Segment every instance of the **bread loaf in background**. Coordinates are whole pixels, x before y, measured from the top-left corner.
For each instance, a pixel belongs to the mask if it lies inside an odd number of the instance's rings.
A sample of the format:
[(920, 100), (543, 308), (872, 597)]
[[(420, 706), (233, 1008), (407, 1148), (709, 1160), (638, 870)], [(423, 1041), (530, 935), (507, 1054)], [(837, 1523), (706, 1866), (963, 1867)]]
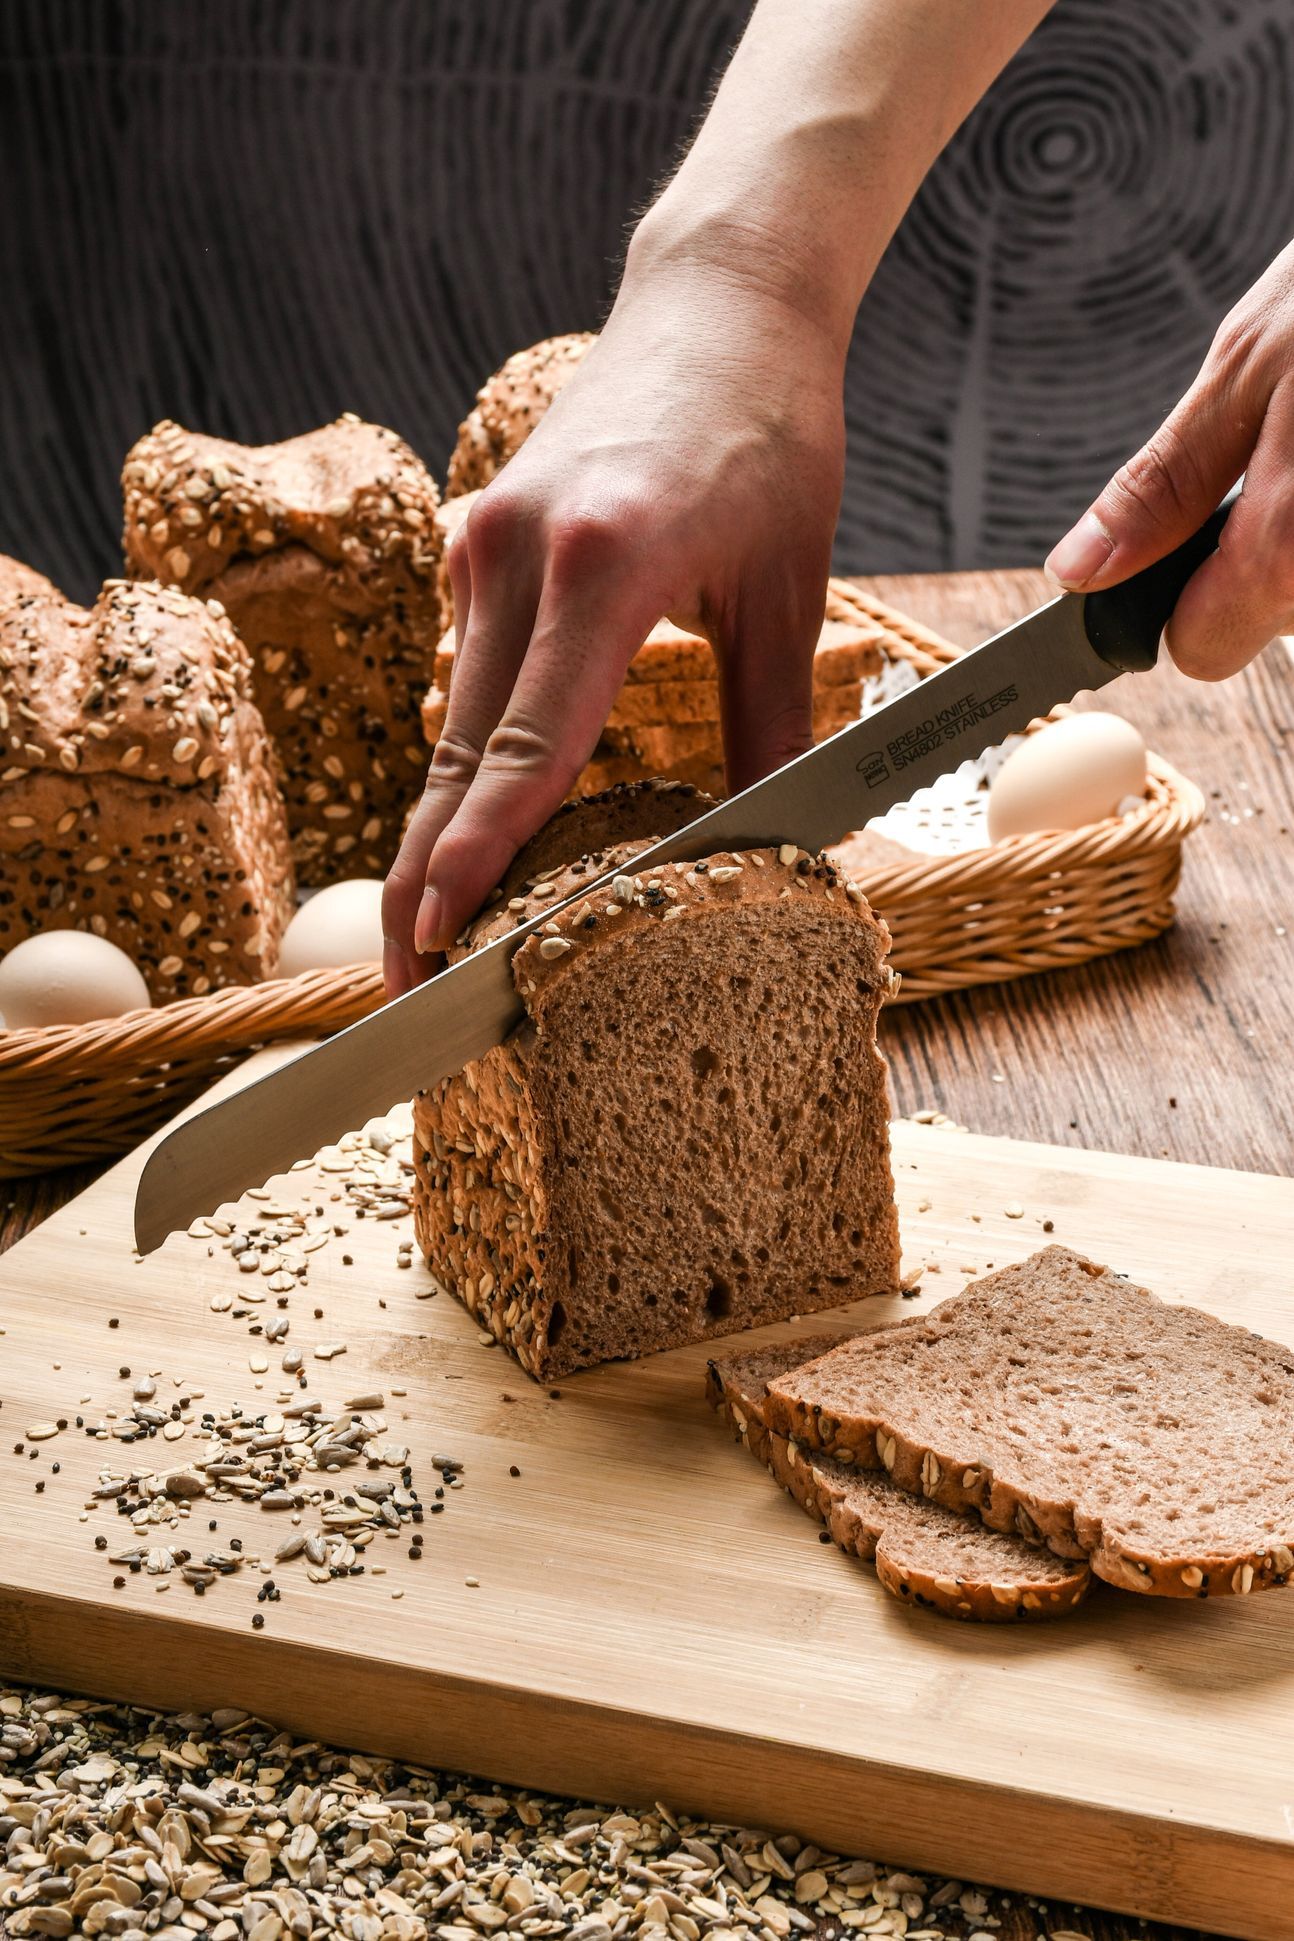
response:
[(152, 583), (107, 582), (90, 611), (70, 603), (47, 581), (15, 561), (0, 560), (0, 954), (32, 933), (65, 928), (87, 929), (119, 946), (138, 964), (155, 1002), (260, 980), (274, 971), (282, 933), (294, 904), (292, 865), (269, 739), (252, 697), (249, 657), (220, 608)]
[(135, 445), (123, 466), (125, 552), (129, 571), (220, 599), (253, 658), (256, 697), (275, 745), (299, 878), (311, 886), (349, 876), (383, 873), (394, 858), (405, 811), (422, 784), (427, 759), (418, 718), (439, 635), (437, 491), (421, 460), (394, 433), (351, 416), (278, 445), (251, 448), (161, 423)]
[(565, 829), (580, 850), (563, 862), (543, 836), (543, 867), (523, 856), (509, 883), (459, 949), (467, 953), (610, 867), (621, 874), (520, 945), (512, 969), (527, 1018), (506, 1042), (415, 1100), (415, 1231), (431, 1270), (538, 1379), (897, 1289), (898, 1239), (889, 1162), (887, 1080), (875, 1039), (876, 1014), (892, 980), (884, 960), (889, 935), (856, 891), (826, 863), (789, 845), (634, 874), (634, 858), (662, 825), (659, 791), (649, 788), (580, 807)]
[(582, 332), (547, 338), (514, 354), (480, 387), (473, 407), (460, 427), (456, 448), (449, 461), (445, 496), (448, 501), (484, 487), (520, 448), (595, 341), (593, 334)]
[[(710, 642), (663, 620), (653, 629), (630, 665), (599, 742), (572, 790), (574, 796), (599, 792), (618, 783), (661, 777), (685, 781), (712, 792), (723, 793), (724, 769), (719, 680)], [(865, 680), (881, 671), (882, 659), (878, 633), (868, 626), (824, 618), (813, 668), (814, 737), (821, 741), (859, 717)], [(453, 630), (442, 636), (435, 657), (435, 682), (422, 701), (422, 728), (427, 743), (433, 749), (447, 718), (456, 647)]]

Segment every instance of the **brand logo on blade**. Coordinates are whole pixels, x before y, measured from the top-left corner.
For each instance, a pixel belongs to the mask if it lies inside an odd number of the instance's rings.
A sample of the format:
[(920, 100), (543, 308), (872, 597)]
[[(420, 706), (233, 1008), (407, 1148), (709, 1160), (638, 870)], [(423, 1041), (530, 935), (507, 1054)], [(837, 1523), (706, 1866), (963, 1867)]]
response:
[(968, 694), (941, 708), (895, 737), (884, 749), (870, 752), (857, 763), (857, 771), (870, 789), (885, 780), (891, 770), (898, 771), (917, 762), (938, 748), (954, 743), (980, 723), (1017, 701), (1018, 690), (1014, 683), (983, 699)]

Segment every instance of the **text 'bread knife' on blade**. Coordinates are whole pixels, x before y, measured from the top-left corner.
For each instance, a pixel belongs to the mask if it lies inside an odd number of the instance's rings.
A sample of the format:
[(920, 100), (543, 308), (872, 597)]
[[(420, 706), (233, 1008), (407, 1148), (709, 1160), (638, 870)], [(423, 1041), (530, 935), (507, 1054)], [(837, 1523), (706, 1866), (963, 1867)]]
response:
[[(814, 852), (885, 812), (1082, 691), (1099, 688), (1118, 674), (1153, 667), (1164, 625), (1191, 573), (1216, 547), (1234, 492), (1190, 542), (1139, 575), (1103, 593), (1061, 596), (736, 796), (635, 856), (634, 873), (716, 852), (789, 842)], [(481, 1056), (506, 1036), (523, 1014), (511, 972), (511, 956), (526, 937), (616, 874), (610, 870), (464, 960), (324, 1042), (188, 1119), (161, 1138), (144, 1164), (135, 1199), (135, 1235), (141, 1252), (317, 1149)]]

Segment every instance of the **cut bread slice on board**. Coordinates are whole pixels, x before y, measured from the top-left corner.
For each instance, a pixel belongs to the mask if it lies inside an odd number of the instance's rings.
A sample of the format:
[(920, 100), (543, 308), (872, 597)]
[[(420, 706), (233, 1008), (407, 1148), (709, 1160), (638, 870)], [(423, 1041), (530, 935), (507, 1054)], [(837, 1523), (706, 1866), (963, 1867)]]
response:
[(756, 1349), (709, 1363), (706, 1399), (789, 1494), (826, 1528), (840, 1549), (874, 1563), (880, 1583), (896, 1598), (966, 1620), (997, 1623), (1060, 1617), (1081, 1602), (1092, 1581), (1085, 1563), (1062, 1559), (1015, 1536), (990, 1531), (976, 1518), (961, 1517), (897, 1490), (883, 1473), (861, 1473), (828, 1456), (813, 1455), (768, 1429), (764, 1412), (768, 1383), (840, 1345), (835, 1337), (818, 1337)]
[(928, 1314), (852, 1340), (771, 1382), (765, 1412), (773, 1430), (860, 1468), (881, 1465), (900, 1488), (962, 1514), (977, 1511), (991, 1528), (1042, 1538), (1059, 1556), (1088, 1560), (1096, 1574), (1122, 1588), (1170, 1598), (1232, 1595), (1282, 1585), (1294, 1574), (1294, 1351), (1191, 1307), (1173, 1306), (1066, 1248), (1051, 1247), (979, 1281)]

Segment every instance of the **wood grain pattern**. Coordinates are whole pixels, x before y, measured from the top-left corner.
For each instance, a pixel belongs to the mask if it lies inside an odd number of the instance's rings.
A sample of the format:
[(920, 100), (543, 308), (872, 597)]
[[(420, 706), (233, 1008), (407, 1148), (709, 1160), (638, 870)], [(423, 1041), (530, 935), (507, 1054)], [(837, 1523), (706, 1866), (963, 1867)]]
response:
[[(360, 1223), (345, 1240), (352, 1267), (331, 1246), (312, 1258), (308, 1291), (292, 1296), (294, 1346), (344, 1339), (348, 1354), (325, 1367), (307, 1357), (312, 1392), (330, 1401), (395, 1383), (387, 1415), (424, 1478), (435, 1450), (463, 1460), (467, 1485), (427, 1530), (428, 1560), (416, 1567), (390, 1545), (387, 1575), (314, 1587), (285, 1566), (264, 1632), (251, 1631), (252, 1589), (242, 1578), (217, 1584), (204, 1599), (133, 1576), (118, 1591), (92, 1537), (124, 1528), (102, 1508), (78, 1521), (108, 1447), (70, 1432), (16, 1456), (28, 1420), (66, 1414), (82, 1395), (90, 1417), (129, 1393), (120, 1369), (156, 1371), (163, 1394), (202, 1390), (204, 1407), (274, 1402), (275, 1378), (253, 1394), (247, 1324), (208, 1310), (211, 1293), (239, 1284), (232, 1259), (182, 1235), (142, 1264), (128, 1257), (134, 1155), (8, 1255), (0, 1270), (5, 1376), (0, 1464), (0, 1664), (20, 1677), (172, 1707), (248, 1703), (300, 1732), (565, 1791), (671, 1799), (719, 1818), (772, 1824), (897, 1861), (1270, 1940), (1294, 1936), (1294, 1775), (1278, 1720), (1294, 1705), (1293, 1599), (1276, 1594), (1186, 1607), (1100, 1592), (1074, 1622), (1012, 1632), (959, 1626), (893, 1605), (865, 1567), (822, 1549), (814, 1529), (721, 1432), (702, 1403), (703, 1348), (572, 1377), (556, 1397), (528, 1382), (448, 1299), (416, 1300), (422, 1271), (395, 1268), (402, 1221)], [(963, 1268), (1022, 1257), (1039, 1243), (1041, 1225), (1169, 1293), (1293, 1341), (1284, 1263), (1294, 1183), (900, 1127), (895, 1155), (909, 1261), (940, 1260), (926, 1302), (959, 1286)], [(237, 1531), (252, 1551), (275, 1543), (285, 1526), (266, 1512), (223, 1505), (220, 1540)], [(329, 1179), (304, 1170), (280, 1185), (284, 1200), (321, 1201)], [(832, 1317), (844, 1326), (892, 1319), (899, 1303), (873, 1303)], [(184, 1460), (184, 1438), (147, 1460), (161, 1468)]]
[[(1294, 946), (1294, 777), (1288, 757), (1294, 726), (1294, 664), (1279, 642), (1245, 673), (1219, 687), (1190, 682), (1169, 666), (1113, 683), (1094, 704), (1126, 714), (1158, 752), (1198, 784), (1209, 800), (1209, 819), (1186, 845), (1176, 927), (1148, 946), (1079, 968), (888, 1012), (882, 1029), (900, 1112), (935, 1105), (975, 1130), (1288, 1175), (1294, 1164), (1294, 1092), (1286, 1080), (1294, 1055), (1289, 993)], [(1038, 604), (1048, 593), (1041, 573), (1021, 572), (881, 578), (867, 583), (881, 596), (968, 646)]]
[[(1213, 818), (1188, 845), (1177, 930), (1155, 946), (1062, 974), (960, 995), (887, 1016), (885, 1030), (900, 1111), (938, 1103), (978, 1130), (1155, 1154), (1231, 1167), (1258, 1165), (1289, 1173), (1293, 1114), (1286, 1077), (1294, 1057), (1282, 939), (1274, 935), (1291, 911), (1290, 786), (1285, 759), (1294, 718), (1289, 659), (1276, 647), (1249, 673), (1219, 689), (1198, 688), (1165, 672), (1107, 691), (1104, 698), (1138, 721), (1161, 751), (1206, 789), (1232, 790), (1212, 802)], [(872, 590), (968, 646), (1030, 608), (1045, 593), (1040, 574), (1022, 572), (893, 577), (863, 581)], [(0, 1250), (37, 1225), (94, 1177), (92, 1168), (80, 1168), (19, 1185), (0, 1196)], [(1042, 1924), (1089, 1932), (1096, 1941), (1123, 1941), (1137, 1930), (1121, 1918), (1067, 1908)], [(587, 1795), (594, 1787), (593, 1761), (575, 1766), (570, 1786)], [(1077, 1866), (1076, 1898), (1089, 1901), (1099, 1891)], [(1181, 1941), (1182, 1929), (1154, 1928), (1155, 1941)], [(1261, 1042), (1244, 1036), (1258, 1013), (1263, 1021)], [(1222, 808), (1241, 814), (1238, 825), (1220, 820)], [(1197, 1910), (1186, 1916), (1194, 1927), (1209, 1918)], [(1243, 808), (1260, 806), (1264, 814), (1244, 820)], [(367, 1719), (357, 1739), (374, 1742)], [(1231, 777), (1250, 784), (1247, 794), (1231, 786)], [(968, 1878), (983, 1872), (972, 1858)], [(126, 1664), (121, 1689), (132, 1689)]]

